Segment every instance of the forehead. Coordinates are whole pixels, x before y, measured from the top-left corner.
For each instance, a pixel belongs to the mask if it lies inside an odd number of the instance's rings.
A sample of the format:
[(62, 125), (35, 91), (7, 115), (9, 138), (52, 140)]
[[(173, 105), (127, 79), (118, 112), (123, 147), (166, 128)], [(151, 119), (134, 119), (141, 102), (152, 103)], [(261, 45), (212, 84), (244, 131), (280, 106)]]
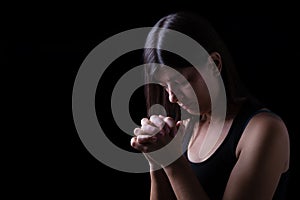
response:
[(194, 73), (194, 70), (197, 70), (193, 67), (188, 67), (175, 70), (175, 69), (165, 66), (161, 67), (159, 67), (156, 71), (154, 75), (154, 77), (157, 81), (162, 82), (167, 82), (174, 81), (180, 79), (184, 79), (188, 77), (191, 73)]
[(179, 76), (180, 76), (179, 72), (174, 69), (173, 69), (169, 67), (164, 66), (162, 67), (158, 67), (158, 68), (155, 73), (154, 76), (155, 79), (161, 82), (166, 82), (174, 79), (178, 77)]

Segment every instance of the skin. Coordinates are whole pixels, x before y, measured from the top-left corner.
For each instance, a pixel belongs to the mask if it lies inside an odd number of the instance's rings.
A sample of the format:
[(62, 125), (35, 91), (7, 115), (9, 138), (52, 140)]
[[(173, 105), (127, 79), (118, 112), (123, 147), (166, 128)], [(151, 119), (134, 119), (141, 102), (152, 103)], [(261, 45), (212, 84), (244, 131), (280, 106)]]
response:
[[(288, 132), (284, 123), (279, 117), (273, 114), (264, 112), (256, 115), (250, 120), (237, 146), (236, 151), (237, 162), (232, 171), (226, 186), (223, 198), (232, 200), (239, 199), (272, 199), (282, 173), (288, 170), (289, 166), (289, 139)], [(151, 186), (151, 194), (150, 199), (183, 199), (187, 200), (196, 199), (209, 199), (190, 166), (187, 159), (197, 160), (197, 146), (190, 145), (188, 151), (188, 159), (183, 155), (171, 164), (164, 166), (159, 159), (145, 154), (150, 166)], [(178, 80), (173, 78), (171, 73), (166, 73), (162, 76), (161, 82), (169, 94), (169, 100), (173, 103), (177, 103), (192, 114), (201, 114), (210, 117), (210, 107), (209, 94), (201, 76), (195, 74), (192, 68), (186, 68), (181, 71), (190, 83), (192, 87), (187, 87), (183, 86), (176, 89), (176, 93), (182, 95), (177, 97), (173, 92), (175, 83), (171, 80)], [(132, 147), (145, 153), (157, 150), (169, 143), (175, 137), (183, 135), (185, 131), (178, 131), (181, 124), (184, 128), (184, 121), (175, 122), (171, 117), (157, 116), (153, 116), (149, 119), (145, 118), (141, 121), (141, 127), (135, 129), (135, 136), (131, 140)], [(209, 119), (200, 123), (192, 143), (197, 144), (201, 143), (201, 135), (206, 132), (205, 126), (209, 123)], [(217, 52), (211, 54), (208, 63), (212, 60), (216, 63), (220, 71), (222, 67), (221, 57)], [(222, 136), (225, 138), (231, 125), (232, 119), (227, 119), (224, 128)], [(180, 143), (173, 147), (172, 152), (180, 153), (181, 150)], [(197, 101), (202, 113), (197, 113), (198, 111), (192, 104)], [(196, 94), (196, 99), (192, 94), (190, 90), (194, 90)], [(153, 170), (158, 166), (163, 166), (158, 170)], [(189, 107), (185, 106), (185, 102), (188, 102)], [(219, 145), (224, 141), (220, 138)]]

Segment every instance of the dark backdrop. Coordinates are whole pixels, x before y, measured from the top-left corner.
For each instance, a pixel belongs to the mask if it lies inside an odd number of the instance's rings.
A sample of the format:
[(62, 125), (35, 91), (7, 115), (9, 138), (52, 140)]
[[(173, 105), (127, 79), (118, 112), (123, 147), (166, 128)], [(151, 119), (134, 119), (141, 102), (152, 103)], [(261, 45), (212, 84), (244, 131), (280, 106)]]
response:
[[(291, 143), (291, 167), (292, 175), (289, 194), (296, 194), (292, 187), (296, 178), (296, 150), (299, 143), (299, 127), (297, 126), (299, 109), (297, 97), (299, 82), (296, 71), (299, 66), (299, 42), (296, 30), (298, 23), (297, 13), (292, 11), (294, 6), (290, 5), (273, 9), (260, 9), (256, 6), (246, 13), (246, 5), (240, 9), (227, 9), (221, 6), (217, 8), (213, 5), (205, 6), (170, 3), (172, 4), (134, 5), (127, 4), (81, 6), (81, 4), (71, 5), (41, 5), (36, 9), (25, 9), (21, 6), (11, 14), (17, 16), (6, 23), (8, 32), (3, 41), (5, 58), (4, 63), (20, 82), (13, 87), (12, 93), (17, 96), (13, 105), (17, 108), (15, 114), (20, 121), (15, 127), (22, 128), (17, 137), (20, 142), (21, 152), (16, 159), (16, 154), (9, 159), (17, 161), (16, 168), (8, 180), (8, 185), (20, 192), (12, 193), (12, 195), (24, 194), (36, 197), (94, 197), (100, 199), (114, 199), (118, 197), (133, 199), (148, 199), (149, 193), (149, 174), (132, 174), (118, 171), (105, 166), (93, 157), (85, 148), (79, 138), (74, 125), (71, 106), (73, 85), (77, 71), (85, 58), (91, 50), (104, 40), (113, 35), (132, 28), (151, 26), (161, 17), (171, 12), (184, 9), (195, 11), (209, 19), (226, 42), (237, 64), (239, 73), (250, 91), (281, 116), (286, 123), (290, 133)], [(100, 122), (108, 131), (107, 135), (116, 145), (128, 150), (132, 150), (129, 145), (130, 137), (119, 130), (112, 119), (109, 108), (110, 102), (110, 94), (116, 81), (128, 70), (141, 63), (140, 56), (141, 51), (135, 51), (118, 58), (108, 69), (101, 80), (96, 97), (96, 106)], [(132, 95), (129, 108), (132, 118), (138, 123), (141, 117), (145, 116), (145, 112), (143, 95), (141, 88)]]

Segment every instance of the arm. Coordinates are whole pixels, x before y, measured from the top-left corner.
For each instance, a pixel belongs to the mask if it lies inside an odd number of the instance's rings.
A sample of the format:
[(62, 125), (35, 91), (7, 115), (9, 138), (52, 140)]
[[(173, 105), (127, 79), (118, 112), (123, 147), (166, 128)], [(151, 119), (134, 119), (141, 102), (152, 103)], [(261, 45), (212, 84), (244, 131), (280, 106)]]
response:
[(281, 174), (288, 169), (289, 157), (289, 138), (287, 130), (283, 122), (278, 118), (272, 114), (268, 113), (260, 113), (251, 119), (242, 136), (237, 147), (236, 154), (237, 154), (238, 160), (230, 176), (224, 195), (224, 199), (272, 199), (281, 175)]
[(204, 200), (209, 199), (206, 193), (200, 184), (197, 178), (191, 168), (188, 162), (184, 156), (181, 156), (180, 158), (168, 166), (164, 167), (165, 172), (167, 175), (174, 191), (177, 198), (177, 199), (182, 200), (180, 199), (189, 200), (199, 199)]
[(176, 198), (173, 191), (169, 181), (163, 169), (158, 169), (160, 170), (152, 171), (150, 172), (151, 182), (150, 200), (156, 200), (165, 199), (169, 200), (176, 199)]
[[(153, 200), (167, 199), (168, 200), (176, 199), (176, 198), (173, 191), (167, 176), (166, 175), (164, 171), (160, 166), (160, 165), (155, 162), (151, 157), (146, 154), (144, 154), (145, 157), (148, 161), (150, 169), (151, 186), (150, 195), (150, 199)], [(131, 145), (135, 148), (141, 150), (143, 150), (144, 147), (151, 142), (150, 138), (147, 137), (142, 140), (138, 141), (138, 137), (133, 137), (131, 140)]]

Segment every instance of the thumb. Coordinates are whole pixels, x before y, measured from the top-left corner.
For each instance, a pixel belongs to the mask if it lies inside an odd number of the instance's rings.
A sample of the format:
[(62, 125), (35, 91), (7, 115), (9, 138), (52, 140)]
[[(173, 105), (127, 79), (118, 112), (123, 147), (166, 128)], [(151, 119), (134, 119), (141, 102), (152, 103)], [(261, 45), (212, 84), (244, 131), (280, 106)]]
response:
[(183, 122), (181, 121), (177, 121), (176, 124), (176, 128), (178, 129), (180, 125), (183, 125)]
[(175, 135), (182, 134), (184, 133), (183, 129), (184, 131), (184, 126), (182, 121), (177, 121), (176, 124), (176, 131), (174, 133), (173, 137), (175, 137)]

